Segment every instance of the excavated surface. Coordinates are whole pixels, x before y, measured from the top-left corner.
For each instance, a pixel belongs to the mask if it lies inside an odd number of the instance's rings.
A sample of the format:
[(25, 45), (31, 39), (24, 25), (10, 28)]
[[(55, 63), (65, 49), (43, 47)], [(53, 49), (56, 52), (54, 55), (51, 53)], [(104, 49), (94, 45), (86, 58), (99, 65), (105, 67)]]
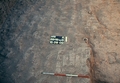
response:
[[(4, 83), (75, 83), (89, 83), (90, 79), (77, 78), (69, 77), (58, 77), (54, 76), (42, 75), (41, 72), (54, 72), (61, 73), (84, 74), (89, 74), (95, 83), (120, 83), (120, 53), (119, 49), (120, 39), (120, 27), (119, 29), (120, 21), (120, 0), (23, 0), (19, 0), (17, 1), (13, 0), (13, 5), (12, 2), (7, 6), (0, 5), (2, 11), (8, 11), (2, 15), (3, 20), (0, 20), (0, 34), (1, 32), (0, 41), (0, 56), (1, 54), (0, 60), (1, 64), (0, 65), (0, 81)], [(57, 45), (49, 44), (49, 40), (51, 35), (60, 35), (68, 37), (68, 41), (62, 45)], [(88, 38), (90, 43), (85, 43), (84, 38)], [(5, 7), (11, 7), (10, 8)]]

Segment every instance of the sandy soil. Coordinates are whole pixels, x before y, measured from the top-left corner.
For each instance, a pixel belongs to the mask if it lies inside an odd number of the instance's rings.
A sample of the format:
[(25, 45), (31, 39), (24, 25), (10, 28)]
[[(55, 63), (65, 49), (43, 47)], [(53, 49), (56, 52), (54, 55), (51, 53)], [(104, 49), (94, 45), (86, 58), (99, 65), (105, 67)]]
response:
[[(0, 81), (4, 83), (91, 83), (120, 83), (120, 53), (119, 49), (120, 31), (119, 25), (120, 25), (120, 0), (33, 0), (18, 0), (15, 5), (10, 11), (11, 11), (6, 20), (0, 25), (1, 27), (0, 31), (1, 35), (0, 46), (0, 56), (1, 54), (0, 61), (1, 61), (0, 68)], [(91, 77), (88, 79), (73, 77), (60, 77), (56, 76), (42, 75), (41, 72), (53, 72), (62, 73), (81, 74), (88, 75)], [(49, 43), (50, 35), (60, 35), (68, 37), (68, 41), (62, 45), (54, 45)], [(89, 40), (85, 40), (86, 37)]]

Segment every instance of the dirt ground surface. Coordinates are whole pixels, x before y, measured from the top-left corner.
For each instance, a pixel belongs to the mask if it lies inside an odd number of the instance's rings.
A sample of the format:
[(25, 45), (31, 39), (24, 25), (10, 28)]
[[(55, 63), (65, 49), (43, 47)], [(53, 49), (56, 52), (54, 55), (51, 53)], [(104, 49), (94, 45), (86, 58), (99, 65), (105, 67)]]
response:
[(16, 4), (17, 0), (0, 0), (0, 27), (2, 27), (2, 25), (5, 21), (7, 17), (11, 12), (12, 14), (12, 11), (11, 11), (13, 7), (17, 4), (17, 2)]
[[(5, 11), (9, 11), (9, 15), (5, 13), (5, 18), (3, 15), (4, 20), (0, 21), (1, 25), (0, 30), (0, 83), (120, 83), (120, 53), (119, 49), (120, 39), (120, 27), (119, 29), (120, 21), (120, 0), (18, 0), (14, 1), (13, 1), (15, 5), (10, 5), (10, 10), (5, 10), (7, 6), (0, 5), (1, 9)], [(41, 72), (63, 73), (74, 74), (79, 74), (88, 75), (91, 77), (89, 78), (68, 77), (64, 77), (45, 75), (41, 74)], [(68, 42), (66, 42), (62, 45), (55, 45), (49, 43), (50, 37), (51, 35), (66, 36), (68, 37)], [(87, 37), (88, 41), (84, 39)]]

